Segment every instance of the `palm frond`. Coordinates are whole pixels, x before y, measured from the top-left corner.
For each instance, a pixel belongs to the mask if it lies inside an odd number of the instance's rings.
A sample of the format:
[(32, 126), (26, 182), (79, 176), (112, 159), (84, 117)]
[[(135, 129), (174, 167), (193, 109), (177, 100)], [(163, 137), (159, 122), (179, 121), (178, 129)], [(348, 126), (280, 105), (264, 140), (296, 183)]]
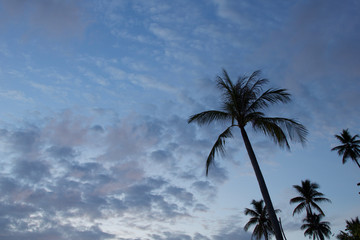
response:
[(343, 155), (344, 151), (345, 151), (346, 147), (345, 145), (340, 145), (338, 146), (337, 146), (331, 149), (331, 151), (338, 151), (338, 155)]
[(319, 206), (313, 201), (309, 203), (311, 204), (310, 205), (316, 209), (318, 212), (319, 210), (319, 212), (322, 216), (326, 216), (325, 215), (323, 211), (320, 207), (321, 206)]
[(304, 197), (295, 197), (290, 200), (290, 204), (302, 202), (306, 200)]
[(360, 143), (360, 140), (356, 140), (356, 138), (359, 138), (359, 135), (357, 134), (355, 134), (351, 139), (350, 141), (354, 143)]
[(336, 139), (338, 139), (340, 142), (345, 143), (347, 140), (342, 136), (344, 135), (334, 135)]
[(234, 107), (232, 108), (238, 108), (237, 103), (238, 103), (237, 99), (238, 99), (239, 92), (241, 91), (241, 87), (240, 90), (238, 84), (233, 84), (227, 72), (223, 68), (223, 77), (218, 76), (217, 79), (217, 85), (220, 90), (223, 91), (222, 97), (223, 99), (223, 103), (233, 105)]
[(342, 163), (345, 164), (349, 156), (349, 151), (348, 151), (345, 149), (343, 154)]
[(254, 71), (248, 78), (247, 76), (247, 80), (244, 87), (248, 89), (251, 89), (251, 85), (254, 85), (253, 81), (254, 82), (255, 82), (261, 74), (261, 70), (258, 70)]
[(214, 110), (209, 110), (211, 111), (206, 111), (190, 116), (188, 120), (188, 123), (195, 122), (199, 124), (199, 125), (203, 125), (208, 124), (214, 121), (222, 121), (231, 120), (231, 116), (228, 113), (220, 111)]
[(331, 203), (331, 200), (327, 198), (323, 197), (315, 197), (314, 200), (316, 202), (327, 202)]
[(217, 80), (216, 78), (218, 88), (222, 90), (223, 92), (225, 89), (226, 95), (232, 95), (234, 91), (234, 86), (228, 74), (224, 68), (223, 71), (223, 77), (219, 76), (217, 76)]
[(299, 193), (303, 196), (304, 196), (304, 192), (306, 192), (305, 188), (306, 190), (306, 184), (305, 186), (304, 181), (302, 181), (302, 186), (297, 185), (293, 185), (293, 189), (294, 187), (297, 191)]
[(287, 103), (291, 101), (290, 96), (291, 96), (287, 91), (286, 89), (274, 89), (270, 88), (261, 94), (257, 99), (253, 101), (251, 105), (249, 106), (248, 111), (255, 111), (269, 107), (270, 104), (283, 103)]
[(301, 213), (306, 207), (306, 206), (305, 202), (300, 203), (295, 209), (294, 208), (293, 215), (294, 215), (298, 213)]
[(297, 141), (304, 144), (306, 141), (306, 136), (308, 133), (307, 129), (303, 125), (292, 119), (284, 118), (280, 118), (263, 117), (252, 120), (252, 123), (255, 130), (262, 130), (265, 135), (272, 137), (275, 142), (280, 145), (278, 146), (290, 148), (287, 138), (286, 132), (291, 141)]
[(275, 122), (268, 118), (261, 117), (256, 119), (252, 121), (253, 128), (257, 131), (260, 130), (266, 135), (272, 138), (274, 142), (280, 146), (281, 147), (285, 147), (289, 149), (290, 149), (290, 147), (286, 136), (282, 128)]
[(231, 131), (231, 127), (233, 126), (229, 126), (224, 132), (219, 135), (217, 140), (213, 146), (210, 152), (206, 162), (206, 176), (208, 176), (208, 173), (210, 165), (213, 164), (215, 157), (216, 153), (219, 153), (224, 154), (225, 151), (224, 147), (225, 143), (225, 139), (233, 136)]
[(265, 79), (260, 79), (256, 80), (256, 81), (252, 86), (250, 90), (250, 91), (255, 93), (257, 97), (259, 95), (262, 90), (262, 85), (263, 85), (269, 82), (269, 80), (264, 78)]
[(258, 219), (256, 218), (250, 218), (250, 219), (246, 224), (244, 227), (244, 230), (247, 231), (248, 231), (249, 228), (254, 225), (257, 224)]
[(252, 209), (247, 208), (244, 210), (244, 214), (247, 215), (249, 215), (253, 217), (255, 217), (259, 215), (260, 214), (256, 211)]

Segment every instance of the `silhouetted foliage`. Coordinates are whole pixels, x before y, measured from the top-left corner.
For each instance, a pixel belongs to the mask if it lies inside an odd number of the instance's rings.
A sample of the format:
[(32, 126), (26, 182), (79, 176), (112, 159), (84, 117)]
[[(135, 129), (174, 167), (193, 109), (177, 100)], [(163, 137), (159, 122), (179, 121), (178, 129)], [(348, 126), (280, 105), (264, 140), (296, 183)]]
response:
[(344, 231), (340, 231), (340, 233), (335, 237), (340, 240), (360, 240), (360, 222), (358, 217), (354, 218), (356, 219), (351, 219), (351, 221), (346, 220), (346, 228), (344, 233)]
[(331, 202), (330, 200), (324, 197), (324, 194), (316, 190), (320, 187), (317, 183), (312, 182), (309, 180), (304, 180), (306, 181), (301, 181), (301, 186), (297, 185), (293, 185), (293, 186), (296, 190), (298, 192), (299, 196), (295, 197), (290, 200), (290, 204), (298, 204), (295, 208), (293, 212), (293, 216), (297, 213), (301, 213), (305, 208), (307, 215), (312, 215), (313, 213), (312, 208), (316, 209), (320, 214), (324, 216), (325, 215), (321, 208), (319, 207), (318, 203), (325, 202)]
[(231, 131), (234, 126), (240, 128), (241, 134), (258, 181), (263, 198), (268, 209), (269, 216), (274, 228), (276, 239), (283, 240), (279, 225), (269, 194), (254, 152), (245, 130), (245, 126), (250, 123), (255, 131), (260, 131), (274, 140), (279, 146), (289, 148), (288, 138), (291, 140), (297, 140), (304, 144), (307, 133), (306, 128), (298, 122), (292, 119), (276, 117), (267, 117), (262, 111), (268, 108), (270, 105), (278, 103), (286, 103), (290, 101), (290, 94), (284, 89), (279, 89), (271, 88), (263, 91), (263, 87), (269, 80), (260, 77), (260, 71), (255, 71), (251, 76), (239, 77), (235, 83), (232, 82), (227, 72), (223, 69), (223, 77), (217, 76), (217, 85), (222, 93), (222, 105), (221, 110), (211, 110), (202, 112), (191, 116), (187, 122), (195, 122), (201, 125), (206, 125), (215, 121), (227, 123), (228, 127), (219, 136), (211, 150), (206, 162), (206, 175), (208, 175), (208, 171), (211, 164), (213, 164), (216, 153), (224, 153), (225, 139), (233, 136)]
[(360, 169), (360, 165), (358, 161), (360, 157), (360, 140), (357, 140), (358, 137), (359, 139), (359, 135), (357, 135), (351, 136), (348, 130), (349, 129), (344, 129), (341, 133), (340, 135), (335, 135), (335, 136), (341, 143), (342, 144), (331, 149), (333, 151), (337, 151), (339, 156), (343, 156), (342, 161), (344, 165), (349, 158), (353, 160), (358, 166)]
[(304, 235), (309, 237), (310, 238), (312, 237), (313, 239), (324, 240), (326, 236), (326, 238), (330, 238), (331, 231), (330, 224), (330, 223), (326, 221), (321, 221), (321, 220), (323, 216), (322, 215), (312, 214), (308, 214), (306, 218), (303, 220), (304, 224), (301, 227), (302, 230), (305, 230)]
[[(252, 235), (252, 239), (255, 238), (256, 240), (260, 240), (263, 237), (267, 240), (274, 234), (274, 231), (265, 205), (263, 200), (257, 201), (253, 200), (251, 203), (253, 209), (246, 208), (244, 212), (246, 216), (247, 215), (250, 215), (251, 217), (244, 227), (244, 230), (247, 231), (250, 227), (255, 226)], [(277, 209), (276, 212), (277, 212), (281, 211)]]

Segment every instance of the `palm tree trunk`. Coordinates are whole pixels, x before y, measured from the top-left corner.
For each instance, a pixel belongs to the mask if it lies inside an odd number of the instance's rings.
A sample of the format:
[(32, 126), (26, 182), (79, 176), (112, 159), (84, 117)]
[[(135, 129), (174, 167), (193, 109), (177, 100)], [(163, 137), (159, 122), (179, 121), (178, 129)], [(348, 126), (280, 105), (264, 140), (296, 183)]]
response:
[(285, 240), (287, 240), (286, 235), (285, 237), (285, 233), (282, 226), (281, 219), (279, 216), (279, 223), (280, 229)]
[(241, 132), (247, 151), (253, 167), (262, 195), (268, 211), (270, 220), (272, 224), (276, 239), (279, 240), (283, 240), (283, 239), (278, 221), (271, 200), (267, 187), (259, 166), (254, 152), (244, 127), (240, 127)]
[(306, 208), (307, 216), (308, 217), (309, 217), (313, 216), (312, 209), (311, 211), (311, 206), (309, 205), (308, 204)]

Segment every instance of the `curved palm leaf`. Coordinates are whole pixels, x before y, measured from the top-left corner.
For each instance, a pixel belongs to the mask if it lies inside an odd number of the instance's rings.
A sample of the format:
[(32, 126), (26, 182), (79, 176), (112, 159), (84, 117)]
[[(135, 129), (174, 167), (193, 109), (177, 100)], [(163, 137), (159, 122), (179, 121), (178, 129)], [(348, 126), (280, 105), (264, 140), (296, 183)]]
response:
[(303, 202), (301, 203), (295, 208), (293, 212), (293, 217), (295, 214), (296, 213), (300, 213), (306, 208), (306, 204)]
[(188, 123), (195, 122), (196, 122), (200, 125), (209, 124), (214, 121), (225, 121), (231, 119), (231, 118), (228, 113), (220, 111), (212, 110), (210, 111), (205, 111), (198, 114), (193, 115), (188, 119)]
[(251, 104), (248, 108), (248, 111), (250, 111), (267, 108), (270, 104), (281, 103), (286, 103), (290, 101), (290, 94), (286, 92), (286, 89), (268, 89), (259, 97), (254, 101)]
[(213, 146), (207, 159), (206, 164), (206, 177), (208, 174), (209, 166), (214, 163), (215, 154), (218, 153), (224, 154), (225, 152), (224, 146), (225, 144), (225, 139), (233, 136), (231, 132), (231, 127), (233, 126), (229, 126), (224, 132), (219, 135), (217, 140)]

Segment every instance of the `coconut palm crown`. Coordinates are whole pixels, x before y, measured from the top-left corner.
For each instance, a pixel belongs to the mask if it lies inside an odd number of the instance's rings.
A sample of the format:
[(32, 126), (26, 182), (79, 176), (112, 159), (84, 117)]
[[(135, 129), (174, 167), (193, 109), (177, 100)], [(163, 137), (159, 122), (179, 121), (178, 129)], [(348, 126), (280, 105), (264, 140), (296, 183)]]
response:
[[(267, 240), (274, 234), (274, 231), (272, 227), (266, 207), (263, 200), (258, 201), (254, 200), (252, 200), (251, 204), (253, 208), (253, 209), (246, 208), (244, 212), (246, 216), (247, 215), (251, 216), (251, 217), (244, 227), (244, 230), (247, 232), (250, 227), (255, 225), (252, 235), (252, 238), (259, 240), (263, 237)], [(278, 209), (274, 212), (279, 212), (280, 210)]]
[(218, 137), (210, 152), (206, 162), (206, 175), (208, 175), (210, 165), (214, 163), (214, 158), (217, 153), (223, 154), (225, 151), (224, 147), (226, 139), (233, 136), (232, 131), (233, 127), (240, 127), (241, 134), (261, 190), (275, 233), (277, 240), (283, 239), (281, 233), (278, 221), (263, 177), (254, 152), (247, 134), (244, 127), (250, 124), (255, 131), (259, 131), (273, 139), (280, 147), (290, 148), (288, 139), (298, 141), (304, 144), (307, 133), (306, 128), (298, 122), (292, 119), (277, 117), (268, 117), (262, 112), (272, 105), (279, 103), (288, 103), (290, 100), (290, 95), (285, 89), (271, 88), (264, 91), (263, 86), (268, 83), (268, 80), (260, 77), (261, 71), (255, 71), (249, 76), (239, 77), (237, 81), (233, 83), (230, 78), (227, 72), (223, 69), (223, 76), (217, 76), (217, 85), (222, 94), (222, 106), (220, 110), (212, 110), (206, 111), (190, 116), (188, 123), (195, 122), (201, 125), (206, 125), (215, 121), (220, 122), (227, 123), (228, 127)]
[(358, 161), (360, 157), (360, 140), (356, 138), (359, 138), (359, 135), (357, 135), (351, 136), (348, 129), (343, 129), (343, 130), (340, 135), (335, 135), (335, 139), (336, 137), (341, 143), (342, 144), (331, 149), (333, 151), (337, 151), (339, 156), (343, 156), (342, 161), (344, 165), (349, 158), (355, 162), (358, 166), (360, 169), (360, 165)]
[(346, 220), (346, 228), (344, 233), (344, 231), (340, 231), (340, 233), (335, 237), (340, 240), (356, 240), (360, 239), (360, 221), (358, 217), (354, 218), (356, 219), (351, 219), (351, 221)]
[(325, 215), (324, 213), (318, 204), (318, 203), (323, 202), (331, 202), (330, 200), (324, 197), (324, 194), (316, 190), (320, 187), (317, 183), (312, 182), (309, 180), (304, 180), (306, 181), (301, 181), (301, 186), (299, 185), (293, 185), (293, 186), (296, 190), (298, 192), (299, 196), (295, 197), (290, 200), (290, 204), (294, 204), (296, 203), (298, 204), (295, 208), (293, 212), (293, 216), (297, 213), (301, 213), (305, 208), (307, 215), (311, 215), (313, 214), (313, 210), (311, 209), (316, 209), (320, 214), (324, 216)]
[(304, 224), (301, 227), (302, 230), (305, 230), (304, 235), (309, 237), (310, 238), (312, 237), (313, 240), (324, 240), (326, 236), (326, 238), (330, 238), (331, 232), (330, 223), (326, 221), (321, 221), (323, 216), (321, 215), (314, 214), (310, 214), (303, 220)]

